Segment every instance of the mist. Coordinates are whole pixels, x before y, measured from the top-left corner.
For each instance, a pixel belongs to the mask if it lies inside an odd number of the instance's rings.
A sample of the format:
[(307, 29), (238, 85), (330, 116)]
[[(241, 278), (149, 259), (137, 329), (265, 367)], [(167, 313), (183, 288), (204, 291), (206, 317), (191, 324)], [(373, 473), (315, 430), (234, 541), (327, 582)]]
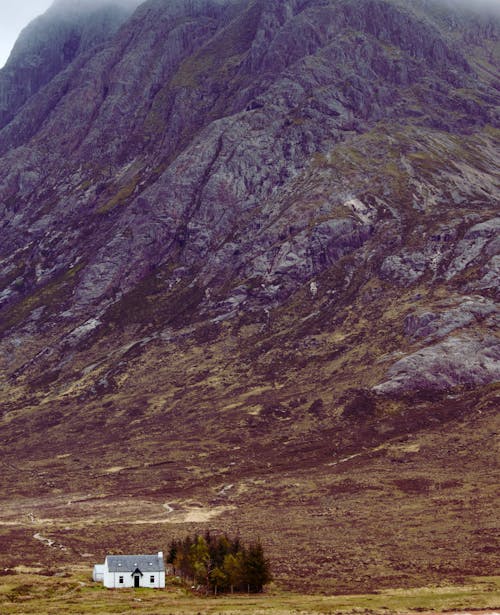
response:
[(478, 13), (494, 13), (500, 15), (500, 0), (432, 0), (434, 3), (443, 5), (450, 8), (455, 7)]
[[(69, 6), (79, 9), (91, 6), (97, 6), (111, 1), (134, 9), (146, 0), (22, 0), (22, 2), (10, 3), (2, 3), (0, 25), (0, 69), (4, 66), (15, 43), (22, 29), (31, 21), (42, 14), (51, 7), (55, 9), (63, 9)], [(438, 3), (450, 8), (457, 7), (473, 12), (500, 15), (500, 0), (427, 0), (433, 3)]]
[(78, 10), (85, 7), (90, 8), (104, 4), (112, 3), (122, 5), (126, 7), (134, 8), (145, 0), (23, 0), (19, 2), (1, 3), (0, 14), (0, 69), (4, 66), (17, 39), (23, 28), (36, 18), (44, 14), (48, 9), (63, 10), (69, 6)]
[(52, 0), (25, 0), (22, 2), (2, 3), (0, 26), (0, 67), (3, 67), (20, 32), (29, 22), (46, 11), (52, 3)]

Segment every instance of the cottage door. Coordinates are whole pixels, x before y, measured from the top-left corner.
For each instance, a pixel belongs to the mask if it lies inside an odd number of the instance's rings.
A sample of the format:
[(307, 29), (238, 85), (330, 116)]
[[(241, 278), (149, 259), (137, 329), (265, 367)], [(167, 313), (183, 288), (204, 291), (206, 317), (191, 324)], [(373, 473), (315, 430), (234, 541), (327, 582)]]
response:
[(140, 579), (139, 575), (135, 575), (134, 578), (134, 586), (135, 588), (139, 588), (140, 586)]

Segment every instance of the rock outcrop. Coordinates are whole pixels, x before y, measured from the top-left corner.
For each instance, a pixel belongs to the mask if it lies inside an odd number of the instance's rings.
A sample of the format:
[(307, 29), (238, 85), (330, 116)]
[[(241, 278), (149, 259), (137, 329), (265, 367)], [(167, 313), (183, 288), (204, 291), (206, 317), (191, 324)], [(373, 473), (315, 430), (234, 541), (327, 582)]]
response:
[(500, 377), (500, 342), (495, 336), (481, 337), (457, 337), (451, 336), (442, 342), (422, 349), (397, 361), (388, 371), (388, 380), (376, 386), (374, 390), (380, 393), (399, 393), (413, 390), (420, 391), (434, 390), (449, 391), (461, 386), (474, 387), (498, 381)]
[[(110, 336), (109, 321), (125, 327), (137, 319), (160, 335), (164, 324), (178, 317), (180, 297), (189, 297), (183, 322), (195, 329), (200, 323), (242, 317), (272, 327), (271, 311), (283, 315), (305, 295), (315, 308), (289, 325), (291, 339), (303, 335), (306, 322), (323, 329), (348, 327), (353, 313), (364, 314), (361, 335), (381, 341), (399, 323), (405, 334), (399, 341), (404, 358), (367, 380), (380, 391), (486, 383), (496, 379), (494, 333), (488, 331), (498, 287), (498, 187), (495, 176), (498, 91), (491, 81), (500, 22), (492, 16), (486, 24), (456, 10), (435, 12), (429, 3), (394, 2), (390, 0), (159, 1), (123, 3), (112, 0), (82, 5), (66, 0), (57, 4), (25, 30), (0, 78), (0, 303), (4, 349), (9, 349), (8, 374), (20, 369), (15, 341), (31, 335), (34, 371), (53, 355), (39, 355), (40, 347), (57, 348), (53, 361), (69, 366), (76, 359), (64, 349)], [(471, 295), (448, 308), (435, 310), (437, 297)], [(415, 296), (413, 312), (397, 301), (400, 296)], [(129, 311), (131, 299), (147, 304), (147, 309)], [(355, 365), (355, 372), (370, 371), (370, 362)]]

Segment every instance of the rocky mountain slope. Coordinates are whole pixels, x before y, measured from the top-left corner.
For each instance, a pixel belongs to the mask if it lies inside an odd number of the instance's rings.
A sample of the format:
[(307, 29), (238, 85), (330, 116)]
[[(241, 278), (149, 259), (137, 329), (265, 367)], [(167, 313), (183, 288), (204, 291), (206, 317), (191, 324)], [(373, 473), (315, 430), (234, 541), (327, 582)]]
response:
[(25, 102), (72, 62), (76, 56), (87, 51), (92, 51), (114, 34), (139, 3), (139, 0), (89, 0), (85, 3), (61, 1), (57, 2), (43, 15), (28, 25), (22, 32), (0, 77), (0, 128), (9, 123)]
[[(499, 267), (499, 17), (433, 1), (379, 0), (147, 0), (135, 10), (115, 2), (86, 5), (64, 0), (25, 30), (0, 78), (0, 319), (3, 493), (22, 498), (37, 496), (67, 526), (68, 521), (55, 504), (61, 493), (90, 494), (95, 498), (137, 497), (214, 505), (220, 527), (235, 523), (252, 533), (256, 522), (249, 494), (268, 480), (261, 510), (268, 511), (269, 536), (279, 523), (279, 503), (299, 499), (311, 525), (299, 515), (289, 519), (290, 532), (309, 532), (326, 553), (337, 540), (310, 513), (325, 494), (339, 502), (338, 516), (374, 505), (370, 484), (403, 504), (389, 515), (393, 529), (410, 522), (404, 503), (447, 483), (447, 498), (466, 498), (474, 481), (485, 511), (491, 511), (491, 456), (471, 445), (495, 428), (500, 370), (498, 291)], [(430, 530), (423, 512), (418, 562), (407, 572), (413, 546), (389, 565), (387, 541), (374, 539), (373, 563), (363, 583), (416, 582), (440, 572), (429, 565), (437, 533), (462, 532), (446, 557), (445, 574), (471, 574), (477, 567), (468, 524), (448, 523)], [(440, 472), (439, 441), (452, 433), (469, 460), (466, 482), (450, 465), (448, 478)], [(404, 463), (398, 494), (380, 478), (400, 461)], [(368, 483), (344, 478), (346, 460), (373, 476)], [(335, 573), (349, 589), (361, 583), (337, 562)], [(283, 538), (272, 542), (273, 556), (282, 566), (288, 543)], [(492, 571), (495, 553), (482, 547), (481, 571)], [(319, 577), (332, 573), (327, 559), (312, 566)], [(488, 512), (479, 530), (490, 540)]]

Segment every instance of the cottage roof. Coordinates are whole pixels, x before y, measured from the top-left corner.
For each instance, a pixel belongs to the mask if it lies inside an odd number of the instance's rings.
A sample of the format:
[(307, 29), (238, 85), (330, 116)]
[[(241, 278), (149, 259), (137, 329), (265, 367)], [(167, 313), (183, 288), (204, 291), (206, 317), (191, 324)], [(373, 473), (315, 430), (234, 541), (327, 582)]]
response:
[(107, 555), (106, 560), (109, 572), (126, 572), (133, 573), (138, 569), (141, 573), (154, 572), (162, 572), (165, 570), (163, 557), (160, 557), (158, 553), (154, 555)]

